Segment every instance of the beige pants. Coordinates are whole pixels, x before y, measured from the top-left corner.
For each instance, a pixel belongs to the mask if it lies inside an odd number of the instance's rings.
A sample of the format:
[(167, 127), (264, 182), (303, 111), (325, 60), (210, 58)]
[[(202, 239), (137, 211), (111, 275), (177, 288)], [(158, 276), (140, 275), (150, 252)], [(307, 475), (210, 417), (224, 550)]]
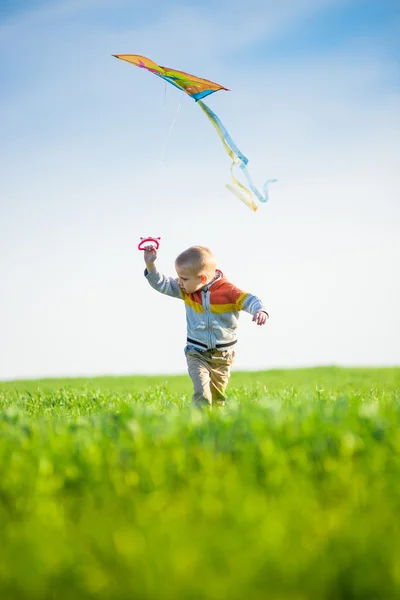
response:
[(216, 350), (204, 352), (200, 352), (194, 349), (185, 349), (185, 353), (188, 367), (188, 372), (194, 385), (193, 404), (200, 407), (224, 406), (226, 397), (225, 390), (229, 380), (231, 367), (234, 361), (235, 353), (233, 349), (223, 350)]

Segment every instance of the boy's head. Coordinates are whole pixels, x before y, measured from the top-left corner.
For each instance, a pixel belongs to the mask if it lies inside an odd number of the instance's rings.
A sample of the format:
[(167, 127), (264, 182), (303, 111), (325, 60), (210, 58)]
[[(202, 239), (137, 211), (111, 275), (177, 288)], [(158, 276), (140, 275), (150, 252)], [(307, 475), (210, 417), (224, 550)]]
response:
[(175, 266), (180, 287), (188, 294), (192, 293), (200, 289), (209, 283), (215, 277), (216, 265), (216, 260), (213, 254), (209, 249), (202, 246), (193, 246), (182, 252), (176, 259)]

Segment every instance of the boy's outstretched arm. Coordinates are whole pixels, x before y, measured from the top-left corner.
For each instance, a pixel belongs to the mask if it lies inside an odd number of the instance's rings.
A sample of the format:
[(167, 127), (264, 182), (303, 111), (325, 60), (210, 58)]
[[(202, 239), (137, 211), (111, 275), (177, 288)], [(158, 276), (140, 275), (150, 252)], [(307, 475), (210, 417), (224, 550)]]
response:
[(171, 297), (182, 298), (180, 287), (178, 283), (175, 279), (164, 276), (157, 269), (155, 263), (158, 255), (156, 249), (151, 246), (146, 246), (144, 250), (144, 258), (146, 265), (145, 276), (151, 286), (161, 293), (171, 296)]
[(263, 325), (267, 322), (269, 315), (262, 301), (258, 297), (251, 294), (242, 291), (234, 286), (232, 290), (234, 301), (238, 310), (243, 310), (247, 312), (253, 316), (252, 321), (259, 325)]

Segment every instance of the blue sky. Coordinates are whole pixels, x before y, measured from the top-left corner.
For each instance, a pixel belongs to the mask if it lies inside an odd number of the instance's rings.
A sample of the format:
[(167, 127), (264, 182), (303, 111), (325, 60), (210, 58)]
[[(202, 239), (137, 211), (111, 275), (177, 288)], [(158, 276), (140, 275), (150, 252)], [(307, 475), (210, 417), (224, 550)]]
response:
[[(0, 158), (3, 169), (0, 181), (0, 331), (0, 378), (131, 373), (184, 373), (184, 311), (179, 302), (155, 294), (142, 278), (142, 255), (135, 249), (140, 235), (162, 236), (159, 263), (164, 272), (173, 275), (174, 256), (193, 242), (212, 246), (226, 275), (240, 287), (261, 296), (272, 314), (267, 328), (255, 328), (247, 314), (242, 316), (236, 369), (250, 369), (321, 364), (400, 364), (399, 282), (395, 275), (399, 268), (399, 149), (399, 12), (396, 1), (356, 0), (250, 0), (245, 4), (235, 1), (169, 3), (119, 0), (3, 1), (0, 8)], [(158, 79), (110, 56), (116, 53), (140, 53), (160, 63), (217, 81), (230, 89), (207, 99), (249, 161), (249, 171), (259, 185), (269, 176), (280, 179), (271, 189), (271, 200), (254, 215), (224, 188), (229, 179), (229, 161), (212, 127), (190, 99)], [(161, 165), (161, 147), (167, 138), (167, 149)], [(171, 136), (167, 135), (174, 116), (178, 115)]]

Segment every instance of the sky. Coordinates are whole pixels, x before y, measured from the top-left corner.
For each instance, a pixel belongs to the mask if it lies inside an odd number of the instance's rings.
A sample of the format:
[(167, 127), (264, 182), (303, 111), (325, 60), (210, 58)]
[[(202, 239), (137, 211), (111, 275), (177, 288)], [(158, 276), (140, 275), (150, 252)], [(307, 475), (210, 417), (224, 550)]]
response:
[[(141, 236), (161, 236), (158, 269), (173, 277), (175, 256), (194, 243), (212, 248), (220, 268), (237, 287), (261, 297), (271, 316), (265, 328), (256, 326), (247, 313), (241, 313), (235, 370), (256, 370), (327, 365), (360, 366), (400, 365), (400, 9), (396, 0), (188, 0), (184, 2), (153, 0), (2, 0), (0, 10), (0, 380), (68, 376), (186, 373), (184, 303), (154, 292), (143, 277), (143, 254), (136, 248)], [(276, 178), (268, 200), (255, 214), (228, 191), (230, 161), (212, 125), (189, 97), (150, 74), (111, 56), (120, 53), (142, 54), (161, 64), (216, 81), (228, 89), (209, 96), (206, 102), (219, 117), (249, 162), (249, 172), (260, 187), (267, 178)]]

